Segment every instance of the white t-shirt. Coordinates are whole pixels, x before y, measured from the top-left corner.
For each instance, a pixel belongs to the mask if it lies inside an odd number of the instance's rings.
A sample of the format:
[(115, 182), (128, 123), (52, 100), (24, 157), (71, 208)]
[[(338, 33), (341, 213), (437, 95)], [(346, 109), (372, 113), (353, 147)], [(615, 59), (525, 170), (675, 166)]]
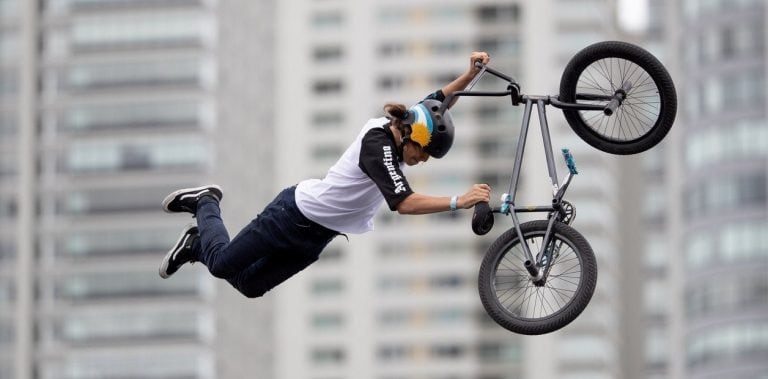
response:
[(373, 218), (385, 200), (391, 210), (395, 210), (398, 204), (413, 192), (403, 173), (404, 165), (401, 160), (394, 137), (389, 129), (389, 120), (385, 118), (377, 118), (368, 121), (354, 141), (335, 164), (329, 170), (324, 179), (311, 179), (300, 182), (296, 189), (296, 203), (301, 212), (309, 219), (325, 227), (341, 233), (363, 233), (373, 230)]

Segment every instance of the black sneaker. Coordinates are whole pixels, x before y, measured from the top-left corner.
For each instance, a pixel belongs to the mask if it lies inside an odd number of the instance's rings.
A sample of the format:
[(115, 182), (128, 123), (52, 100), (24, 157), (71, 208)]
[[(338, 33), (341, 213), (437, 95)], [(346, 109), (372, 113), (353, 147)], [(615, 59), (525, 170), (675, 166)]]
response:
[(198, 233), (198, 228), (194, 224), (190, 224), (185, 227), (173, 248), (167, 253), (162, 262), (159, 269), (159, 275), (164, 279), (168, 278), (172, 275), (184, 264), (190, 262), (194, 262), (193, 255), (193, 243), (195, 239), (199, 238)]
[(222, 200), (223, 194), (221, 188), (217, 185), (209, 185), (200, 187), (181, 189), (173, 192), (166, 196), (162, 203), (163, 210), (168, 213), (187, 212), (194, 214), (196, 214), (198, 200), (204, 196), (212, 196), (218, 201)]

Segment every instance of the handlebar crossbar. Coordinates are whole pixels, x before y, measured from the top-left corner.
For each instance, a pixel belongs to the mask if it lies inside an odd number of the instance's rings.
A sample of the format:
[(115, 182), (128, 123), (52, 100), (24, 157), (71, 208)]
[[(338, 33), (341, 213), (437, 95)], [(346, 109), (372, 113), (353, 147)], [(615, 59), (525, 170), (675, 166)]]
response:
[[(448, 95), (443, 102), (438, 112), (443, 113), (454, 100), (454, 98), (463, 96), (486, 97), (496, 97), (511, 96), (513, 105), (517, 105), (522, 102), (543, 100), (545, 104), (551, 105), (559, 109), (574, 110), (583, 110), (604, 111), (609, 115), (613, 109), (608, 108), (605, 104), (566, 103), (559, 100), (557, 96), (530, 96), (521, 94), (519, 85), (515, 79), (477, 60), (474, 67), (481, 68), (477, 75), (470, 83), (465, 90), (455, 92)], [(471, 89), (477, 82), (484, 73), (489, 73), (509, 83), (506, 91), (471, 91)], [(593, 94), (577, 94), (576, 97), (581, 100), (604, 101), (609, 101), (614, 108), (621, 103), (616, 100), (616, 96), (609, 96)]]

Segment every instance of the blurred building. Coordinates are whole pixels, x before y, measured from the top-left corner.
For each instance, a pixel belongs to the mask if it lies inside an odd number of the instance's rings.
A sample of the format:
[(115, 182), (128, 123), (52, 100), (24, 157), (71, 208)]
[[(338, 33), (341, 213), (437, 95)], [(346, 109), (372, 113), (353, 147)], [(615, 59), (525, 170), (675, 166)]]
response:
[(766, 146), (768, 142), (766, 123), (766, 5), (764, 1), (673, 1), (650, 0), (650, 25), (642, 40), (665, 64), (674, 78), (678, 93), (678, 114), (676, 123), (668, 138), (656, 148), (661, 154), (643, 154), (638, 167), (642, 180), (630, 179), (631, 187), (624, 187), (643, 200), (640, 210), (643, 236), (629, 234), (639, 258), (632, 267), (644, 267), (640, 271), (627, 269), (629, 297), (636, 294), (643, 302), (625, 301), (624, 320), (629, 319), (637, 327), (627, 330), (625, 344), (636, 353), (625, 368), (626, 377), (651, 378), (758, 378), (766, 376), (766, 325), (768, 297), (765, 270), (766, 238)]
[[(263, 198), (263, 193), (252, 185), (254, 178), (269, 180), (271, 167), (269, 143), (253, 138), (263, 131), (268, 137), (269, 101), (255, 102), (271, 76), (257, 54), (271, 49), (270, 28), (270, 3), (204, 0), (4, 0), (0, 4), (0, 226), (0, 378), (192, 378), (239, 377), (257, 367), (269, 376), (269, 369), (255, 341), (248, 345), (243, 339), (262, 342), (270, 329), (244, 332), (228, 321), (238, 318), (239, 303), (217, 295), (216, 284), (200, 267), (182, 270), (167, 282), (159, 279), (156, 267), (190, 216), (162, 214), (158, 205), (165, 194), (176, 188), (240, 174), (239, 187), (228, 193), (234, 221), (256, 213), (242, 204)], [(221, 164), (248, 152), (248, 172)], [(268, 326), (268, 315), (257, 310), (247, 314), (249, 323)], [(234, 133), (253, 120), (265, 120), (233, 138)], [(231, 344), (250, 348), (245, 355)], [(248, 149), (258, 149), (262, 157)]]
[[(394, 378), (620, 378), (618, 262), (618, 161), (585, 145), (570, 131), (558, 110), (551, 108), (550, 121), (555, 147), (571, 147), (581, 170), (567, 196), (579, 209), (575, 227), (587, 236), (598, 256), (600, 278), (595, 296), (583, 315), (563, 331), (540, 337), (519, 337), (489, 321), (478, 299), (476, 281), (481, 256), (493, 239), (512, 224), (508, 219), (497, 219), (497, 228), (483, 239), (471, 234), (469, 211), (414, 217), (400, 216), (383, 208), (374, 233), (337, 238), (317, 263), (276, 290), (276, 378), (334, 378), (339, 377)], [(526, 94), (556, 94), (562, 69), (576, 50), (612, 36), (614, 8), (612, 1), (441, 1), (322, 2), (297, 0), (278, 2), (276, 109), (277, 162), (293, 170), (277, 172), (277, 182), (288, 184), (310, 177), (322, 177), (369, 118), (381, 116), (384, 102), (414, 103), (467, 70), (469, 53), (476, 49), (490, 52), (494, 66), (518, 78)], [(519, 134), (521, 109), (510, 107), (508, 98), (466, 99), (453, 108), (458, 139), (448, 157), (406, 170), (415, 191), (446, 196), (463, 193), (474, 182), (488, 182), (494, 189), (494, 201), (508, 189), (514, 151)], [(520, 204), (549, 204), (550, 186), (547, 181), (537, 117), (533, 117)], [(504, 90), (505, 84), (484, 78), (478, 88)], [(566, 172), (558, 157), (561, 178)]]
[[(682, 136), (679, 103), (677, 122), (664, 140), (651, 150), (631, 157), (622, 157), (621, 185), (620, 189), (623, 200), (621, 206), (622, 224), (621, 273), (622, 292), (620, 317), (621, 321), (622, 378), (681, 378), (679, 331), (683, 307), (680, 301), (682, 281), (678, 271), (675, 237), (681, 229), (679, 207), (674, 207), (681, 166), (677, 158), (680, 153), (674, 147)], [(673, 32), (678, 29), (676, 25), (675, 1), (649, 0), (647, 4), (648, 19), (644, 29), (626, 31), (621, 35), (621, 39), (636, 43), (648, 50), (662, 62), (672, 76), (679, 92), (679, 72), (677, 66), (677, 52), (668, 48), (668, 41), (674, 39)]]
[(767, 184), (768, 131), (766, 74), (767, 70), (766, 25), (768, 6), (761, 0), (741, 1), (683, 1), (678, 4), (677, 37), (673, 45), (680, 53), (681, 82), (678, 88), (681, 98), (680, 113), (685, 135), (679, 142), (677, 158), (683, 163), (684, 174), (677, 192), (683, 227), (679, 243), (684, 282), (683, 292), (685, 322), (682, 326), (685, 378), (762, 378), (768, 375), (768, 277), (768, 197)]

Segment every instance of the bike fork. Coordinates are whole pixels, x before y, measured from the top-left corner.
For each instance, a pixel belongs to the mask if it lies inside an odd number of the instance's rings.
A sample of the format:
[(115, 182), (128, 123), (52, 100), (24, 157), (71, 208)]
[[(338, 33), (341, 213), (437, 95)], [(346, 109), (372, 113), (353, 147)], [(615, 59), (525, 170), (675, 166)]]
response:
[(563, 154), (570, 172), (566, 177), (561, 187), (558, 180), (545, 108), (548, 98), (542, 97), (524, 96), (525, 105), (522, 124), (518, 141), (516, 156), (510, 188), (511, 195), (505, 195), (503, 200), (505, 204), (502, 209), (512, 217), (517, 236), (521, 243), (526, 259), (524, 266), (528, 272), (532, 281), (538, 285), (544, 285), (554, 254), (554, 247), (548, 249), (552, 236), (553, 225), (556, 220), (555, 216), (550, 217), (549, 222), (540, 251), (534, 257), (527, 242), (523, 236), (514, 202), (520, 174), (532, 109), (535, 101), (538, 112), (547, 166), (552, 185), (553, 197), (552, 203), (554, 209), (559, 209), (562, 198), (573, 177), (577, 173), (572, 155), (567, 149), (563, 149)]

